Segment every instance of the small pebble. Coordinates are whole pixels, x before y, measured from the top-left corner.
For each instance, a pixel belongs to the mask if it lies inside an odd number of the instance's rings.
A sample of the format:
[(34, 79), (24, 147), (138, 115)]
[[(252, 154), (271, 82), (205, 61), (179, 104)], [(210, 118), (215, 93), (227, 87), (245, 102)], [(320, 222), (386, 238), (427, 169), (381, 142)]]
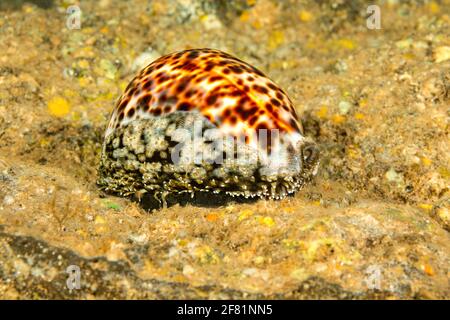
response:
[(188, 276), (192, 275), (195, 271), (193, 267), (189, 265), (185, 265), (183, 268), (183, 275)]
[(340, 101), (338, 106), (339, 108), (340, 113), (345, 115), (346, 114), (348, 113), (352, 106), (349, 102), (345, 101)]
[(14, 198), (12, 196), (8, 195), (4, 197), (3, 202), (6, 205), (10, 205), (14, 203)]
[(142, 244), (146, 242), (148, 237), (147, 236), (146, 234), (130, 234), (128, 238), (134, 242), (137, 243)]
[(438, 63), (446, 61), (450, 59), (450, 46), (441, 46), (434, 49), (433, 54), (434, 62)]
[(348, 70), (348, 66), (346, 62), (342, 60), (338, 60), (335, 64), (334, 66), (335, 70), (339, 73), (343, 73), (347, 71)]
[(62, 97), (53, 97), (48, 103), (48, 109), (49, 113), (57, 117), (62, 117), (68, 114), (70, 110), (70, 105), (68, 101)]
[(116, 75), (118, 71), (116, 66), (110, 60), (102, 59), (100, 62), (100, 68), (103, 70), (104, 74), (105, 77), (112, 80), (115, 79)]
[(386, 177), (388, 181), (393, 182), (401, 183), (403, 180), (403, 178), (401, 174), (396, 172), (392, 167), (391, 169), (386, 172), (385, 177)]
[(131, 71), (135, 72), (143, 68), (155, 60), (160, 56), (161, 56), (160, 53), (155, 50), (151, 48), (149, 48), (149, 49), (140, 54), (139, 56), (135, 58), (133, 62), (131, 67)]

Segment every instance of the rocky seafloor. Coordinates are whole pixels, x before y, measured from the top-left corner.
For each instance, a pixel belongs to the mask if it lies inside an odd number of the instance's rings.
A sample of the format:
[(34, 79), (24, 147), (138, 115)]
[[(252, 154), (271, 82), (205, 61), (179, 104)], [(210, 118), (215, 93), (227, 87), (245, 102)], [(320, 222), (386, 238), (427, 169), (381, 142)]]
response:
[[(134, 1), (11, 1), (0, 1), (0, 212), (0, 299), (100, 299), (104, 298), (147, 299), (205, 298), (316, 299), (450, 299), (450, 201), (449, 194), (450, 166), (449, 120), (450, 110), (450, 1), (375, 1), (381, 12), (381, 29), (367, 27), (367, 1), (176, 0)], [(103, 134), (113, 105), (135, 73), (153, 59), (172, 51), (207, 46), (226, 51), (258, 67), (288, 92), (301, 117), (307, 134), (317, 141), (321, 150), (321, 163), (316, 180), (294, 196), (280, 201), (260, 201), (250, 204), (232, 203), (218, 207), (176, 206), (147, 212), (134, 201), (102, 193), (95, 184)], [(80, 289), (68, 289), (66, 268), (76, 264), (81, 272)], [(79, 27), (73, 19), (78, 15), (72, 4), (78, 6), (81, 19)]]

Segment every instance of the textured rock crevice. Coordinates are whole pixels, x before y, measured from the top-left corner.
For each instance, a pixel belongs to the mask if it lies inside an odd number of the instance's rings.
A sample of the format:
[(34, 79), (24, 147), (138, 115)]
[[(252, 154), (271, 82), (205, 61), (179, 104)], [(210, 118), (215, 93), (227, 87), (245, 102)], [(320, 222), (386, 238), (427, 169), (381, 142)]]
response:
[[(3, 250), (0, 258), (9, 263), (0, 264), (0, 296), (9, 299), (85, 299), (89, 298), (106, 299), (277, 299), (281, 298), (288, 299), (373, 299), (389, 297), (389, 293), (377, 291), (362, 293), (354, 293), (344, 290), (339, 285), (328, 283), (319, 277), (311, 277), (300, 284), (298, 288), (292, 291), (268, 295), (229, 289), (224, 289), (217, 286), (192, 286), (188, 284), (162, 281), (155, 279), (145, 279), (139, 278), (126, 261), (109, 261), (103, 257), (93, 258), (83, 258), (71, 250), (55, 247), (45, 242), (32, 237), (12, 235), (0, 230), (0, 246)], [(80, 283), (81, 289), (69, 289), (66, 282), (69, 276), (65, 269), (72, 264), (79, 267), (81, 272)]]

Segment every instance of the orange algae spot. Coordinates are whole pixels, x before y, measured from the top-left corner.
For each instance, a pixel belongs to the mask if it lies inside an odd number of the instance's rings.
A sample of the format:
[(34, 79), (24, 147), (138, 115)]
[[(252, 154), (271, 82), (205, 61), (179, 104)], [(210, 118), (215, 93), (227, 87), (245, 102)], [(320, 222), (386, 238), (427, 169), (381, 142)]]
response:
[(210, 213), (206, 215), (206, 220), (210, 222), (215, 222), (219, 217), (220, 216), (216, 213)]

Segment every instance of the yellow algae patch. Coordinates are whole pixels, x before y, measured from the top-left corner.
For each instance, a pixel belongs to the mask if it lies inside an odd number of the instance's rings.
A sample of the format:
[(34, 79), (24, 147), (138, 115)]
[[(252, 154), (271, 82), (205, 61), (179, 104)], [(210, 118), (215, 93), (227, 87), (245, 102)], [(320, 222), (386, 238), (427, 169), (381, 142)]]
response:
[(298, 209), (295, 207), (291, 206), (289, 207), (285, 207), (281, 210), (283, 210), (283, 212), (288, 213), (293, 213)]
[(436, 14), (440, 12), (440, 8), (439, 4), (434, 1), (433, 1), (428, 4), (428, 9), (432, 14)]
[(351, 50), (355, 49), (356, 45), (351, 39), (343, 38), (338, 40), (337, 39), (336, 44), (337, 46), (346, 49)]
[(328, 108), (326, 106), (322, 106), (316, 113), (317, 116), (322, 119), (326, 118), (328, 112)]
[(23, 8), (23, 12), (28, 13), (28, 14), (33, 12), (34, 11), (34, 7), (30, 5), (24, 5)]
[(94, 224), (102, 224), (106, 223), (106, 220), (102, 217), (97, 215), (95, 218), (94, 222), (96, 223)]
[(270, 217), (266, 216), (267, 217), (259, 217), (258, 219), (259, 223), (265, 225), (269, 227), (271, 227), (275, 225), (275, 221)]
[(428, 204), (422, 203), (418, 205), (418, 207), (426, 211), (431, 211), (433, 207), (431, 204)]
[(256, 256), (253, 260), (254, 263), (258, 265), (260, 265), (264, 263), (265, 262), (265, 258), (262, 256)]
[(200, 262), (204, 264), (209, 263), (214, 264), (218, 262), (219, 262), (219, 258), (209, 246), (205, 245), (196, 249), (195, 254), (195, 255), (199, 260)]
[(85, 77), (80, 77), (78, 81), (79, 81), (79, 85), (82, 87), (87, 87), (91, 84), (91, 80), (90, 79)]
[(85, 59), (82, 59), (77, 62), (79, 63), (77, 63), (80, 68), (87, 69), (90, 67), (89, 61)]
[(282, 243), (286, 248), (290, 249), (294, 249), (298, 248), (303, 245), (304, 242), (299, 240), (293, 239), (284, 239), (283, 238)]
[(107, 225), (103, 224), (99, 225), (96, 225), (95, 229), (95, 233), (99, 234), (103, 234), (107, 232), (109, 229)]
[(70, 105), (68, 101), (61, 97), (53, 97), (48, 103), (48, 111), (53, 115), (58, 117), (62, 117), (66, 115), (70, 112)]
[(76, 58), (94, 58), (95, 56), (95, 52), (93, 47), (91, 46), (87, 46), (78, 49), (73, 53), (73, 57)]
[(450, 46), (442, 46), (435, 48), (433, 51), (433, 56), (434, 62), (438, 63), (446, 61), (450, 59)]
[(119, 83), (119, 87), (121, 92), (125, 91), (126, 87), (127, 87), (128, 83), (127, 81), (122, 81)]
[(76, 233), (82, 237), (84, 239), (86, 239), (89, 235), (85, 230), (79, 229), (81, 230), (76, 230)]
[(359, 148), (357, 146), (351, 145), (350, 145), (347, 150), (347, 155), (351, 158), (357, 158), (360, 154)]
[(334, 115), (332, 118), (333, 123), (338, 124), (343, 123), (345, 120), (345, 116), (339, 115)]
[(241, 221), (246, 219), (254, 214), (255, 213), (251, 210), (247, 209), (243, 210), (239, 213), (238, 221)]
[(364, 114), (356, 112), (354, 117), (356, 118), (354, 119), (361, 120), (365, 118)]
[(444, 167), (440, 167), (438, 170), (439, 174), (444, 178), (446, 179), (450, 178), (450, 170)]
[(306, 250), (304, 253), (305, 258), (310, 261), (314, 261), (323, 258), (332, 254), (337, 249), (335, 240), (330, 238), (322, 238), (324, 239), (315, 240), (308, 242), (304, 243)]
[(106, 34), (109, 32), (109, 29), (106, 25), (104, 28), (103, 26), (100, 30), (101, 33)]
[(368, 102), (367, 99), (361, 99), (359, 102), (359, 106), (362, 107), (363, 107), (367, 106)]
[(447, 223), (450, 222), (450, 213), (448, 209), (446, 208), (439, 208), (436, 213), (437, 213), (437, 216), (445, 222)]
[(240, 15), (239, 19), (243, 22), (245, 22), (249, 20), (250, 16), (249, 12), (248, 11), (245, 11)]
[(414, 54), (410, 53), (406, 53), (402, 55), (403, 58), (407, 60), (412, 60), (416, 59), (416, 56)]
[(255, 21), (251, 24), (253, 28), (257, 29), (261, 29), (263, 26), (261, 22), (259, 21)]
[(308, 22), (312, 20), (313, 18), (313, 16), (311, 12), (305, 10), (301, 10), (299, 13), (299, 19), (303, 22)]
[(408, 48), (412, 45), (413, 41), (411, 38), (407, 38), (407, 39), (400, 40), (396, 42), (395, 43), (396, 47), (400, 49), (404, 49)]
[(428, 158), (424, 157), (423, 158), (422, 156), (421, 161), (424, 166), (430, 166), (432, 164), (432, 160)]
[(276, 30), (270, 34), (268, 41), (268, 46), (269, 50), (274, 50), (284, 43), (285, 39), (284, 34), (282, 31)]
[(291, 277), (299, 281), (301, 281), (306, 280), (309, 276), (309, 275), (305, 270), (304, 268), (297, 268), (299, 269), (294, 269), (290, 274)]
[(46, 147), (50, 145), (50, 141), (47, 139), (43, 138), (39, 140), (39, 145), (42, 147)]

